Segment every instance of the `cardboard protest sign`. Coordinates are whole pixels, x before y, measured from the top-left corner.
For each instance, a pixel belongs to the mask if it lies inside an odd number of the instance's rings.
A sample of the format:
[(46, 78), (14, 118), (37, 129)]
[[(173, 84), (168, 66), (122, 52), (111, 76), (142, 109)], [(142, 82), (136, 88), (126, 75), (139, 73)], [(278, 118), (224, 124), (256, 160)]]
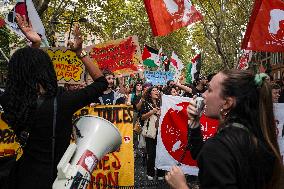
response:
[(137, 36), (131, 36), (124, 39), (115, 40), (106, 42), (107, 43), (98, 44), (88, 47), (87, 48), (89, 52), (91, 57), (96, 61), (101, 70), (107, 69), (115, 73), (128, 74), (138, 71), (137, 66), (142, 63), (142, 61), (140, 49)]
[[(119, 150), (108, 154), (103, 157), (99, 162), (97, 166), (92, 174), (92, 179), (90, 180), (96, 181), (92, 188), (108, 188), (107, 185), (116, 186), (134, 186), (134, 163), (133, 140), (133, 110), (132, 106), (120, 105), (106, 106), (101, 105), (93, 107), (94, 106), (84, 108), (78, 111), (74, 115), (74, 120), (80, 116), (89, 114), (98, 116), (106, 119), (116, 125), (119, 130), (122, 137), (122, 144)], [(97, 183), (101, 183), (100, 187)]]
[(166, 82), (170, 80), (174, 80), (173, 79), (174, 74), (171, 72), (154, 71), (145, 71), (144, 74), (145, 77), (147, 82), (152, 83), (154, 85), (166, 85)]
[(84, 81), (85, 67), (82, 61), (78, 58), (74, 52), (66, 48), (45, 48), (43, 49), (47, 52), (51, 59), (53, 63), (57, 77), (58, 83), (80, 84)]

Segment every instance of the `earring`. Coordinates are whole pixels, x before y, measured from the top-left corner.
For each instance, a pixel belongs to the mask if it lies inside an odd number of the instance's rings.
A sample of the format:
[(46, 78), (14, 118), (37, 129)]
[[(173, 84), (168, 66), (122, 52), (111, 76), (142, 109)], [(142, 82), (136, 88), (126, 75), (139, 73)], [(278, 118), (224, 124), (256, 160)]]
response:
[(224, 120), (227, 116), (228, 112), (225, 112), (223, 108), (221, 108), (220, 113), (220, 117)]

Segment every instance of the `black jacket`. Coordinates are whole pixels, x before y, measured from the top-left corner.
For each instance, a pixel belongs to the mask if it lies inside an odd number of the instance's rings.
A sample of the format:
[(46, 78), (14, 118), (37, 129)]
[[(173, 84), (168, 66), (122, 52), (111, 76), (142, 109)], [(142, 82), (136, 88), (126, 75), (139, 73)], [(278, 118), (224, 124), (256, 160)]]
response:
[(259, 142), (258, 148), (254, 147), (257, 145), (252, 144), (252, 137), (249, 131), (239, 128), (229, 126), (221, 130), (213, 137), (204, 142), (203, 141), (200, 128), (191, 129), (190, 144), (190, 150), (193, 158), (197, 160), (198, 166), (200, 170), (198, 175), (202, 189), (261, 189), (270, 179), (272, 175), (275, 158), (268, 148), (268, 147)]

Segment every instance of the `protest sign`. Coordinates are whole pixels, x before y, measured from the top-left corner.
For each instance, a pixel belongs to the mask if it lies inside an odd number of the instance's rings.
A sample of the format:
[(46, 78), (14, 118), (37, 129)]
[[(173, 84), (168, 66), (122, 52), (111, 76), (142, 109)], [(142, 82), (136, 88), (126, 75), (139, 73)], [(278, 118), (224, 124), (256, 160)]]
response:
[[(86, 107), (79, 110), (75, 113), (73, 118), (75, 119), (80, 116), (89, 114), (94, 115), (105, 118), (115, 124), (119, 130), (122, 137), (122, 143), (120, 147), (117, 151), (110, 153), (106, 155), (98, 162), (97, 166), (92, 174), (92, 181), (96, 184), (94, 184), (93, 188), (106, 188), (105, 185), (118, 186), (134, 186), (134, 164), (133, 141), (133, 110), (132, 106), (120, 105), (115, 105), (113, 106), (96, 106)], [(0, 119), (0, 158), (6, 156), (11, 155), (15, 153), (19, 146), (15, 135), (12, 130), (10, 130), (8, 126), (4, 121)], [(19, 157), (23, 154), (20, 150)], [(100, 187), (97, 183), (101, 183)]]
[[(16, 152), (16, 150), (18, 154), (18, 158), (22, 155), (22, 151), (19, 148), (19, 144), (15, 134), (2, 119), (0, 119), (0, 158), (2, 157), (14, 155)], [(1, 112), (0, 116), (1, 118), (1, 113), (2, 114)]]
[[(95, 183), (99, 183), (103, 185), (103, 189), (105, 185), (118, 186), (134, 186), (134, 164), (133, 141), (133, 110), (132, 106), (121, 105), (105, 106), (100, 105), (98, 106), (93, 106), (84, 108), (78, 111), (74, 115), (74, 120), (80, 116), (89, 114), (98, 116), (106, 119), (116, 125), (119, 130), (122, 137), (122, 144), (119, 150), (108, 154), (103, 157), (99, 162), (97, 166), (92, 175), (92, 179)], [(98, 184), (94, 184), (94, 188), (100, 188)]]
[(154, 85), (166, 85), (166, 82), (170, 80), (173, 80), (173, 75), (175, 75), (171, 72), (154, 71), (146, 71), (145, 70), (144, 75), (146, 79), (146, 82), (152, 83)]
[(124, 39), (115, 40), (100, 44), (98, 44), (88, 47), (87, 48), (90, 53), (90, 57), (92, 57), (98, 64), (98, 65), (102, 70), (107, 69), (115, 73), (128, 74), (138, 71), (137, 66), (142, 63), (142, 61), (140, 49), (137, 36), (131, 36)]
[[(193, 160), (189, 151), (185, 151), (187, 145), (188, 133), (188, 119), (187, 108), (190, 99), (185, 97), (172, 96), (168, 95), (162, 95), (162, 102), (160, 122), (158, 132), (156, 154), (156, 160), (155, 164), (157, 168), (169, 171), (173, 165), (177, 165), (180, 161), (182, 170), (185, 174), (194, 175), (198, 174), (198, 169), (196, 161)], [(217, 120), (210, 119), (202, 115), (200, 120), (203, 137), (204, 140), (212, 136), (216, 133), (218, 124)], [(182, 159), (183, 155), (185, 157)]]
[(58, 82), (59, 83), (80, 84), (84, 81), (85, 67), (82, 61), (78, 58), (74, 52), (69, 49), (63, 48), (43, 48), (48, 54), (50, 57), (53, 63), (55, 70)]

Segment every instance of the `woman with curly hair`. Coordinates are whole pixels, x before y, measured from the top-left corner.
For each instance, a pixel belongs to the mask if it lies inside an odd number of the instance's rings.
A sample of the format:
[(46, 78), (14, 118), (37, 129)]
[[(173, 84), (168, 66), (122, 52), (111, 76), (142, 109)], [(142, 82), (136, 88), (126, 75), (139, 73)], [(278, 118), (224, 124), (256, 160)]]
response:
[[(14, 131), (20, 140), (23, 150), (23, 156), (17, 161), (15, 169), (11, 173), (8, 188), (23, 188), (36, 189), (43, 188), (50, 189), (56, 176), (56, 166), (62, 157), (70, 142), (72, 130), (72, 116), (75, 111), (89, 104), (98, 98), (107, 88), (107, 82), (99, 69), (82, 51), (82, 38), (78, 27), (75, 27), (75, 44), (72, 45), (72, 49), (82, 61), (88, 70), (94, 82), (90, 85), (82, 89), (74, 91), (64, 91), (64, 89), (58, 87), (56, 74), (51, 60), (47, 53), (42, 50), (33, 47), (39, 47), (41, 40), (40, 36), (34, 31), (31, 26), (24, 17), (17, 15), (17, 21), (19, 26), (24, 34), (32, 43), (32, 47), (27, 47), (17, 50), (12, 56), (8, 65), (8, 75), (5, 93), (0, 97), (0, 102), (4, 109), (4, 113), (2, 118)], [(57, 107), (55, 132), (53, 129), (53, 122), (55, 107)], [(55, 138), (55, 147), (52, 141), (53, 135)]]
[[(143, 127), (147, 127), (148, 131), (152, 129), (149, 128), (154, 128), (154, 133), (150, 134), (148, 134), (145, 136), (147, 156), (147, 176), (148, 180), (153, 180), (156, 175), (155, 172), (155, 160), (156, 154), (157, 134), (157, 130), (160, 113), (160, 92), (156, 86), (148, 88), (145, 95), (145, 100), (142, 105), (141, 112), (141, 119), (143, 122)], [(157, 170), (157, 176), (159, 180), (163, 179), (164, 173), (162, 170)], [(143, 130), (142, 133), (143, 135)]]

